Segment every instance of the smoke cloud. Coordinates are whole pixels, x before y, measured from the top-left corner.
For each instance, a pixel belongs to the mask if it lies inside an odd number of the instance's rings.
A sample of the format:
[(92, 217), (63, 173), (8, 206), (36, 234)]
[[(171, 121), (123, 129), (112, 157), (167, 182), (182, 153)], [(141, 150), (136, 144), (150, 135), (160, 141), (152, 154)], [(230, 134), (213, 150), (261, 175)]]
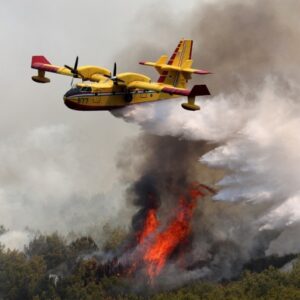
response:
[[(174, 38), (174, 44), (183, 36), (195, 39), (194, 60), (196, 66), (213, 71), (213, 75), (193, 79), (207, 84), (214, 96), (197, 100), (203, 110), (193, 113), (185, 111), (180, 107), (181, 99), (130, 107), (114, 112), (114, 115), (139, 125), (142, 131), (137, 139), (124, 145), (118, 163), (122, 183), (130, 185), (124, 197), (134, 213), (132, 221), (132, 234), (139, 230), (148, 209), (159, 207), (159, 218), (167, 224), (178, 195), (184, 193), (189, 183), (196, 181), (216, 188), (217, 194), (200, 200), (192, 222), (192, 232), (190, 244), (186, 251), (185, 272), (171, 261), (159, 276), (165, 289), (199, 278), (218, 280), (231, 278), (239, 273), (245, 263), (254, 258), (275, 254), (299, 253), (298, 231), (300, 220), (299, 209), (299, 186), (300, 141), (298, 130), (300, 124), (299, 83), (300, 47), (299, 37), (300, 23), (298, 15), (300, 4), (298, 0), (276, 1), (244, 1), (229, 0), (202, 3), (194, 7), (188, 16), (175, 18), (162, 9), (156, 22), (157, 11), (149, 17), (148, 12), (144, 12), (147, 28), (139, 27), (136, 32), (147, 36), (147, 42), (142, 42), (139, 35), (136, 46), (123, 50), (119, 56), (131, 66), (139, 59), (154, 59), (173, 48), (169, 37)], [(76, 144), (83, 148), (74, 149), (72, 140), (77, 137), (66, 125), (58, 126), (46, 126), (29, 131), (22, 137), (12, 138), (1, 145), (0, 153), (7, 158), (2, 163), (0, 175), (3, 184), (0, 191), (1, 221), (9, 227), (22, 228), (29, 223), (41, 229), (58, 229), (66, 232), (68, 228), (79, 229), (94, 220), (119, 214), (121, 220), (128, 212), (121, 211), (117, 202), (112, 206), (111, 199), (97, 193), (98, 189), (88, 166), (77, 163), (92, 154), (84, 141)], [(12, 231), (18, 244), (26, 242), (27, 234)], [(9, 234), (1, 235), (0, 241), (19, 248), (12, 243)], [(36, 184), (40, 186), (40, 192), (33, 196)], [(155, 202), (149, 202), (149, 193), (155, 196)], [(32, 218), (28, 210), (35, 212), (36, 218)], [(166, 41), (170, 44), (161, 45), (156, 41)], [(84, 216), (77, 213), (84, 211)]]
[[(143, 169), (137, 168), (136, 172), (145, 176), (136, 179), (135, 187), (148, 178), (155, 178), (155, 186), (159, 191), (161, 203), (169, 209), (173, 206), (166, 192), (180, 187), (186, 187), (185, 180), (192, 178), (201, 181), (201, 174), (209, 172), (209, 180), (203, 183), (218, 186), (218, 193), (212, 198), (199, 202), (198, 213), (193, 222), (193, 240), (189, 255), (190, 271), (176, 273), (172, 264), (165, 270), (165, 285), (172, 285), (196, 278), (224, 279), (237, 275), (246, 261), (266, 255), (296, 253), (300, 250), (296, 231), (299, 226), (299, 186), (300, 140), (298, 132), (300, 121), (299, 89), (298, 85), (299, 73), (297, 68), (300, 58), (299, 28), (300, 22), (296, 14), (300, 5), (298, 1), (248, 1), (242, 2), (229, 0), (204, 4), (194, 8), (189, 17), (181, 21), (178, 27), (189, 28), (196, 45), (194, 60), (198, 66), (215, 72), (210, 77), (200, 78), (211, 90), (213, 97), (197, 100), (203, 110), (194, 113), (183, 111), (179, 105), (184, 99), (166, 101), (159, 103), (128, 107), (113, 114), (129, 122), (137, 123), (144, 132), (156, 135), (156, 143), (143, 148), (144, 159)], [(171, 37), (176, 30), (167, 26), (159, 32), (153, 26), (152, 30), (162, 37), (168, 33)], [(169, 182), (170, 176), (174, 180), (173, 189), (162, 187), (163, 182)], [(139, 138), (147, 145), (148, 135), (143, 135)], [(191, 146), (191, 152), (180, 146), (185, 143)], [(205, 165), (206, 171), (190, 172)], [(138, 208), (142, 205), (138, 202), (133, 202)], [(286, 239), (293, 242), (282, 243)], [(149, 151), (156, 155), (148, 156)], [(166, 53), (165, 47), (160, 53)], [(129, 199), (135, 199), (131, 194)]]
[(69, 127), (65, 125), (50, 125), (29, 130), (25, 134), (11, 136), (0, 143), (0, 154), (2, 158), (0, 173), (1, 186), (0, 191), (0, 221), (9, 231), (0, 237), (0, 242), (8, 247), (21, 249), (36, 232), (49, 232), (58, 231), (62, 234), (66, 234), (72, 231), (83, 234), (93, 226), (100, 227), (118, 214), (120, 207), (118, 202), (121, 193), (116, 187), (112, 193), (110, 185), (106, 186), (106, 195), (99, 193), (101, 182), (97, 182), (94, 178), (101, 178), (95, 168), (91, 168), (90, 158), (94, 156), (95, 148), (85, 142), (83, 136), (81, 137)]

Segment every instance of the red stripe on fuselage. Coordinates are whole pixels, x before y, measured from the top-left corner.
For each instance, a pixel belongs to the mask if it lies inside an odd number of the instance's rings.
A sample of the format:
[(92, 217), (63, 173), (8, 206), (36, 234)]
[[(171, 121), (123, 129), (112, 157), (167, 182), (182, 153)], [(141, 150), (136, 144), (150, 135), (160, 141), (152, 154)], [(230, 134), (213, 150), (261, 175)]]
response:
[(74, 110), (85, 111), (103, 111), (107, 110), (118, 109), (124, 107), (124, 105), (118, 106), (92, 106), (83, 104), (79, 104), (69, 100), (64, 100), (65, 105), (69, 108)]
[[(183, 42), (181, 41), (180, 41), (168, 62), (168, 65), (172, 65), (176, 56), (177, 55), (180, 48)], [(168, 71), (164, 71), (160, 77), (159, 77), (158, 81), (159, 83), (163, 83), (165, 80), (168, 74), (169, 74)]]
[(162, 75), (159, 77), (158, 81), (159, 83), (163, 83), (168, 73), (167, 71), (164, 71)]

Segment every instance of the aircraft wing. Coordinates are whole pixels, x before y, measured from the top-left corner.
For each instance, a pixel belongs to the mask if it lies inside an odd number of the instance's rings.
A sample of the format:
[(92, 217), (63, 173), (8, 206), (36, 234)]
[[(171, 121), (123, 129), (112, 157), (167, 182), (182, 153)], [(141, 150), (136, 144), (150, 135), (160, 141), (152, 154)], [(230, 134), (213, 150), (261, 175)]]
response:
[(211, 74), (211, 72), (206, 70), (196, 69), (184, 66), (182, 67), (165, 64), (148, 62), (140, 62), (139, 64), (147, 66), (151, 66), (154, 67), (160, 71), (158, 72), (169, 71), (173, 71), (187, 73), (193, 74), (204, 75)]
[(111, 72), (105, 68), (94, 66), (82, 66), (75, 69), (76, 73), (69, 68), (65, 67), (57, 66), (53, 65), (43, 56), (33, 56), (32, 59), (31, 67), (38, 70), (38, 76), (33, 76), (32, 79), (38, 82), (45, 83), (51, 81), (45, 77), (45, 72), (50, 72), (72, 77), (81, 78), (84, 80), (88, 80), (92, 81), (97, 82), (104, 78), (106, 76), (111, 76)]
[(192, 90), (180, 88), (176, 88), (176, 87), (163, 84), (153, 83), (141, 82), (139, 81), (130, 82), (127, 86), (128, 89), (137, 89), (152, 90), (154, 91), (166, 93), (172, 95), (193, 96), (210, 95), (210, 93), (206, 85), (195, 85), (192, 89)]

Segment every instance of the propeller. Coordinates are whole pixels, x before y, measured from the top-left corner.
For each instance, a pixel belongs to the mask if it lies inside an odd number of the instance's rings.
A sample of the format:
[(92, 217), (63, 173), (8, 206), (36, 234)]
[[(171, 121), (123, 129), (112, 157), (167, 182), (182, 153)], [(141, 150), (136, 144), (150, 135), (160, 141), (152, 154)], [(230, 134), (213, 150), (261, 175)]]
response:
[(115, 61), (114, 66), (113, 73), (113, 77), (116, 77), (117, 73), (117, 65)]
[(73, 68), (67, 65), (63, 65), (66, 66), (64, 67), (70, 70), (73, 75), (74, 78), (80, 78), (82, 77), (78, 70), (78, 64), (79, 58), (77, 55), (74, 66)]
[(117, 63), (115, 62), (114, 64), (113, 71), (111, 75), (112, 76), (106, 76), (109, 78), (114, 82), (114, 84), (118, 85), (119, 82), (124, 82), (124, 81), (118, 78), (117, 75)]

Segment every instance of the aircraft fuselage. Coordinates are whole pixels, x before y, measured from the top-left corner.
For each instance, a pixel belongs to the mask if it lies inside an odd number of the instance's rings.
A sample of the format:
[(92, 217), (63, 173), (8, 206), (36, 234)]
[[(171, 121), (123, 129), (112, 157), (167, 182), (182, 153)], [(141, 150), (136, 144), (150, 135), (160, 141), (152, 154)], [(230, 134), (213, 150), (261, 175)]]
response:
[(172, 95), (164, 93), (153, 91), (139, 90), (130, 92), (118, 91), (93, 92), (87, 91), (77, 88), (73, 88), (64, 95), (64, 102), (67, 107), (71, 109), (85, 111), (110, 110), (124, 107), (124, 106), (141, 103), (158, 101), (163, 99), (167, 99), (178, 98), (178, 95)]

